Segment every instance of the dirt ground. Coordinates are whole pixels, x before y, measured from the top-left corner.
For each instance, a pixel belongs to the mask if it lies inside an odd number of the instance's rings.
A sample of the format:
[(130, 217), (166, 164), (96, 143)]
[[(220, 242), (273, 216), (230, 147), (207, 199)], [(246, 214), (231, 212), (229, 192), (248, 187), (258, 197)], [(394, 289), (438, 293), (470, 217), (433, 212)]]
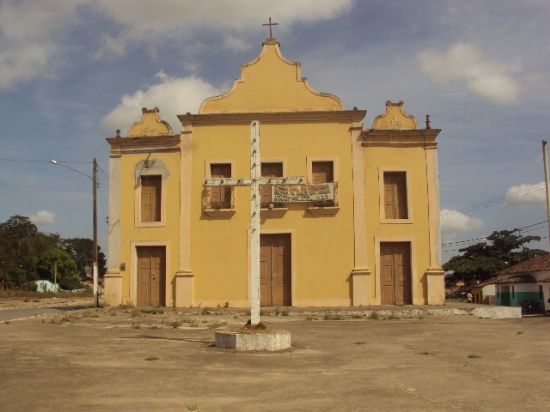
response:
[(0, 324), (0, 410), (13, 411), (103, 410), (132, 411), (261, 411), (464, 410), (547, 410), (550, 402), (550, 317), (498, 320), (477, 319), (471, 316), (425, 316), (420, 319), (386, 319), (321, 312), (317, 315), (291, 315), (277, 310), (262, 319), (269, 327), (292, 331), (293, 349), (282, 353), (237, 353), (212, 347), (215, 329), (243, 325), (247, 319), (245, 311), (214, 309), (180, 312), (158, 309), (143, 310), (121, 309), (85, 309)]

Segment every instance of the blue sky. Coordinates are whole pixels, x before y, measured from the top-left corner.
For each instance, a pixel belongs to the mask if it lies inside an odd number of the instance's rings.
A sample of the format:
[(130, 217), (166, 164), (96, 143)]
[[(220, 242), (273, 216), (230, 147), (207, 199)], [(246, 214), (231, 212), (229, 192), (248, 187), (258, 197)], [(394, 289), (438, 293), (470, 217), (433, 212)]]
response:
[[(368, 110), (364, 125), (369, 128), (374, 116), (384, 111), (386, 99), (405, 101), (405, 109), (423, 125), (425, 113), (431, 115), (432, 127), (443, 129), (439, 139), (440, 183), (444, 243), (485, 236), (493, 230), (526, 226), (546, 220), (540, 139), (549, 138), (550, 84), (550, 2), (541, 0), (429, 1), (278, 0), (225, 0), (202, 2), (179, 0), (134, 1), (128, 0), (0, 0), (0, 119), (4, 127), (0, 135), (0, 159), (34, 160), (38, 162), (0, 160), (0, 222), (15, 214), (31, 216), (42, 231), (60, 233), (62, 237), (91, 236), (91, 181), (65, 168), (48, 164), (49, 158), (73, 162), (66, 165), (91, 174), (91, 158), (96, 157), (105, 171), (108, 167), (108, 146), (105, 141), (118, 127), (125, 133), (132, 121), (139, 119), (141, 106), (159, 106), (163, 118), (179, 131), (176, 113), (196, 112), (202, 99), (227, 90), (239, 75), (240, 65), (255, 58), (267, 33), (262, 23), (270, 16), (280, 24), (273, 29), (286, 57), (302, 62), (302, 73), (316, 89), (337, 94), (348, 108), (355, 106)], [(100, 243), (106, 249), (107, 175), (100, 173)], [(468, 242), (444, 246), (444, 259)], [(526, 234), (547, 235), (546, 226), (542, 223)], [(467, 207), (492, 199), (496, 200), (471, 208)], [(539, 246), (547, 248), (546, 238)]]

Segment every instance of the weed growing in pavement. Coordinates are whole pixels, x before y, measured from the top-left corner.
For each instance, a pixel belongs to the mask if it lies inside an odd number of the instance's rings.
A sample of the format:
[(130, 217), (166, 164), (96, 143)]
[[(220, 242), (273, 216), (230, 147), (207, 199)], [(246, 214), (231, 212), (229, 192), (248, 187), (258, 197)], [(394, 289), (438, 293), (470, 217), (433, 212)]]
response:
[(140, 309), (135, 308), (134, 307), (130, 313), (132, 318), (133, 317), (141, 317), (142, 315), (142, 313)]
[(223, 327), (227, 325), (227, 323), (225, 322), (215, 322), (208, 325), (209, 330), (210, 329), (215, 329)]
[(366, 315), (362, 314), (353, 314), (352, 313), (351, 318), (356, 319), (360, 319), (364, 317)]
[(194, 405), (188, 405), (186, 406), (187, 410), (187, 412), (200, 412), (200, 410), (197, 404), (192, 404)]
[(224, 309), (225, 307), (226, 309), (230, 307), (230, 305), (228, 301), (226, 301), (224, 305)]
[(280, 316), (289, 316), (289, 309), (285, 308), (286, 309), (281, 310), (280, 314), (282, 315)]
[(154, 356), (150, 356), (146, 358), (143, 360), (150, 361), (155, 361), (159, 359), (158, 357)]
[(369, 318), (374, 320), (378, 320), (380, 317), (379, 313), (375, 311), (373, 311), (372, 313), (371, 311)]
[(393, 319), (399, 319), (399, 316), (393, 312), (392, 312), (390, 316), (389, 315), (389, 319), (395, 320)]
[(306, 315), (305, 320), (308, 321), (318, 320), (318, 317), (314, 316), (307, 316)]
[(98, 315), (97, 311), (85, 311), (82, 313), (82, 317), (85, 318), (97, 318), (99, 317), (99, 313)]
[(340, 315), (336, 313), (333, 313), (329, 311), (326, 311), (324, 314), (323, 319), (326, 320), (343, 320), (344, 318)]
[(140, 323), (136, 322), (135, 322), (132, 324), (132, 328), (135, 329), (140, 329), (141, 327)]
[(188, 325), (186, 326), (193, 327), (199, 327), (199, 323), (195, 320), (193, 319), (185, 318), (181, 321), (186, 324)]
[(358, 342), (354, 342), (354, 344), (359, 345), (365, 344), (367, 342), (363, 341), (356, 341)]
[(179, 328), (182, 324), (183, 322), (179, 320), (173, 320), (168, 322), (168, 326), (169, 326), (174, 329), (175, 329)]

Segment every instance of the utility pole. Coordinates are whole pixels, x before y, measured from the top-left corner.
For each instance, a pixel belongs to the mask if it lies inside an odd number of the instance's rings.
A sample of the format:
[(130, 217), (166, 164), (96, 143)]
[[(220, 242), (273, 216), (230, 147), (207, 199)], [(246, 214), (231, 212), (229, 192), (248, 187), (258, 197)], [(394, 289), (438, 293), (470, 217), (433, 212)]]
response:
[(546, 198), (547, 216), (549, 237), (548, 239), (550, 243), (550, 202), (549, 187), (550, 185), (548, 169), (547, 146), (547, 140), (542, 140), (543, 159), (544, 167), (545, 180)]
[(92, 175), (93, 193), (93, 246), (92, 257), (93, 261), (92, 265), (93, 277), (93, 290), (95, 306), (99, 308), (98, 281), (98, 265), (97, 242), (97, 188), (98, 184), (97, 179), (97, 167), (98, 169), (96, 158), (93, 158), (93, 171)]
[[(56, 288), (57, 284), (57, 259), (54, 263), (54, 289)], [(58, 291), (57, 289), (56, 292)]]

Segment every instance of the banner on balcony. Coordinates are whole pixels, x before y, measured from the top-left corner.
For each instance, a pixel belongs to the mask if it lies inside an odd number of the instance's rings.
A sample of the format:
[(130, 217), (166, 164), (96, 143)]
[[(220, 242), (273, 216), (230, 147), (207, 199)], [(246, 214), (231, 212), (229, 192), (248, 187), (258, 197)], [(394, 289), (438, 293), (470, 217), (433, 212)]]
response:
[(326, 183), (324, 184), (302, 185), (272, 185), (272, 202), (275, 203), (310, 202), (320, 202), (334, 200), (334, 183)]

